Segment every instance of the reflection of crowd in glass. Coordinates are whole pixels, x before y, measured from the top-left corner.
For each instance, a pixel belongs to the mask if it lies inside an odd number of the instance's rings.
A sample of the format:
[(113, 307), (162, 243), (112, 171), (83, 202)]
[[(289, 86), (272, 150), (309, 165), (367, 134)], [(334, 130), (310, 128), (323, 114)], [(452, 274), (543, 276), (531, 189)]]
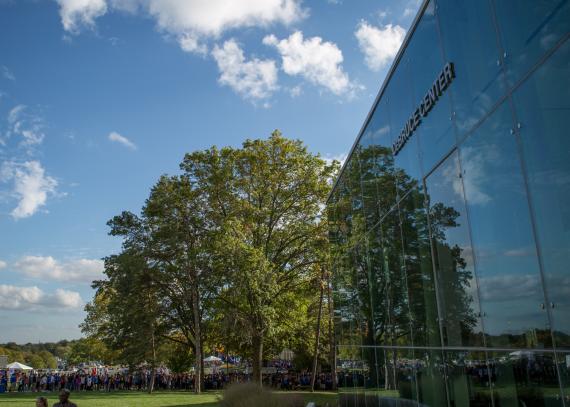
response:
[[(455, 361), (447, 363), (447, 375), (454, 376), (465, 376), (470, 378), (473, 383), (484, 387), (504, 381), (514, 381), (516, 385), (528, 386), (534, 384), (557, 384), (557, 372), (555, 363), (551, 359), (544, 357), (523, 357), (509, 360), (493, 360), (488, 363), (484, 361)], [(369, 387), (384, 386), (384, 377), (386, 373), (383, 367), (379, 367), (377, 383), (373, 383), (368, 366), (361, 361), (342, 361), (342, 371), (338, 373), (338, 387)], [(398, 382), (411, 382), (415, 380), (420, 380), (422, 376), (434, 376), (445, 377), (444, 366), (441, 362), (429, 366), (422, 360), (397, 359), (396, 364), (396, 375)]]
[[(302, 373), (279, 373), (264, 375), (263, 381), (266, 386), (281, 390), (301, 390), (310, 388), (311, 382), (311, 374), (304, 372)], [(333, 385), (332, 376), (330, 373), (321, 373), (316, 376), (315, 381), (315, 390), (332, 390)]]

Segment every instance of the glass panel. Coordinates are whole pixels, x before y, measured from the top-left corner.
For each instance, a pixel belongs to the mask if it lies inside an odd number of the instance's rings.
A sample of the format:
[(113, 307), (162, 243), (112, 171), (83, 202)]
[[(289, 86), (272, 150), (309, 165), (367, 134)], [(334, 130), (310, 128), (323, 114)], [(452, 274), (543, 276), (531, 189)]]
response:
[(494, 0), (499, 28), (507, 54), (506, 65), (509, 81), (513, 84), (520, 79), (535, 65), (544, 54), (554, 46), (559, 40), (570, 32), (570, 0)]
[(376, 347), (371, 346), (369, 347), (365, 347), (362, 349), (363, 357), (366, 363), (368, 368), (366, 372), (365, 387), (371, 390), (366, 393), (368, 394), (375, 394), (380, 387), (380, 375), (379, 371), (380, 365), (378, 361), (382, 357), (378, 354), (380, 349)]
[(432, 406), (447, 406), (447, 401), (445, 383), (444, 379), (445, 375), (445, 370), (441, 351), (430, 351), (414, 350), (416, 367), (416, 377), (418, 393), (418, 399), (421, 405)]
[(563, 397), (566, 403), (566, 406), (570, 405), (570, 353), (566, 352), (559, 352), (557, 356), (558, 364), (558, 370), (562, 387)]
[(348, 256), (350, 260), (349, 270), (351, 279), (349, 287), (350, 293), (348, 299), (353, 319), (351, 326), (352, 329), (350, 333), (351, 339), (347, 344), (354, 346), (360, 346), (364, 344), (366, 333), (366, 321), (365, 314), (367, 309), (366, 304), (368, 297), (363, 295), (367, 292), (365, 276), (363, 268), (365, 267), (364, 260), (360, 255), (360, 247), (358, 244), (348, 250)]
[[(383, 405), (388, 406), (393, 405), (414, 406), (418, 396), (416, 378), (416, 362), (414, 358), (412, 350), (396, 349), (384, 349), (384, 356), (385, 388), (380, 392), (381, 398), (385, 401)], [(393, 402), (389, 403), (395, 399), (405, 400), (409, 400), (412, 402), (398, 404)]]
[(355, 313), (358, 317), (358, 322), (361, 344), (367, 346), (375, 346), (373, 317), (371, 303), (372, 305), (371, 293), (369, 281), (370, 276), (368, 262), (367, 250), (365, 242), (359, 242), (352, 250), (355, 274), (355, 282), (356, 294), (354, 304), (357, 309)]
[(382, 228), (376, 227), (368, 236), (368, 257), (370, 274), (369, 281), (371, 296), (372, 317), (373, 321), (374, 339), (375, 345), (385, 345), (389, 343), (388, 334), (388, 314), (386, 305), (388, 301), (387, 291), (388, 285), (387, 279), (388, 275), (388, 270), (387, 259), (385, 259), (382, 243)]
[(514, 93), (515, 108), (522, 125), (520, 133), (528, 178), (528, 184), (535, 216), (536, 228), (539, 241), (548, 298), (553, 307), (550, 311), (553, 318), (553, 329), (557, 347), (570, 348), (570, 276), (568, 268), (570, 257), (570, 141), (568, 135), (568, 119), (570, 112), (570, 41), (563, 46)]
[(414, 346), (441, 346), (433, 269), (427, 219), (427, 211), (424, 205), (424, 194), (418, 189), (414, 189), (399, 203), (402, 226), (402, 232), (404, 248), (404, 266), (402, 283), (407, 285), (410, 304), (411, 321)]
[(337, 368), (339, 403), (339, 407), (365, 407), (364, 397), (365, 393), (364, 391), (365, 373), (368, 367), (362, 356), (362, 348), (351, 346), (337, 346)]
[(349, 237), (352, 233), (352, 205), (350, 191), (346, 182), (347, 175), (343, 174), (337, 183), (338, 199), (336, 205), (337, 219), (339, 226), (339, 238), (342, 242), (346, 243)]
[[(383, 97), (387, 97), (389, 108), (392, 137), (395, 140), (400, 135), (415, 107), (414, 100), (410, 83), (409, 63), (406, 51), (401, 59), (388, 84)], [(417, 138), (413, 134), (405, 145), (394, 157), (395, 165), (398, 172), (398, 189), (404, 192), (417, 185), (418, 181), (421, 177), (421, 171), (419, 157), (419, 146)], [(402, 192), (399, 196), (403, 196)]]
[(467, 205), (469, 211), (475, 260), (487, 346), (529, 348), (551, 347), (551, 339), (547, 325), (546, 311), (540, 307), (544, 302), (537, 257), (529, 216), (528, 203), (515, 138), (511, 133), (512, 120), (508, 105), (502, 104), (465, 142), (460, 151)]
[[(413, 108), (418, 110), (420, 122), (415, 132), (419, 140), (423, 172), (426, 173), (451, 150), (455, 143), (455, 134), (452, 128), (450, 119), (451, 111), (448, 90), (453, 86), (453, 82), (447, 82), (452, 78), (447, 78), (446, 85), (442, 86), (442, 91), (435, 104), (430, 110), (422, 115), (420, 106), (426, 106), (423, 102), (428, 92), (439, 78), (445, 64), (442, 56), (435, 12), (435, 4), (432, 0), (428, 5), (413, 35), (413, 39), (408, 47), (407, 53), (410, 59), (410, 68), (413, 98), (415, 102)], [(409, 112), (409, 116), (416, 113), (415, 109)]]
[(362, 137), (360, 157), (362, 182), (364, 206), (369, 228), (375, 225), (396, 203), (396, 183), (389, 120), (386, 100), (384, 96), (382, 101), (378, 104)]
[(512, 352), (497, 352), (489, 353), (489, 364), (493, 391), (492, 392), (495, 406), (508, 407), (533, 406), (556, 407), (562, 406), (559, 383), (555, 363), (554, 354), (540, 351), (519, 350)]
[(490, 371), (487, 362), (486, 356), (484, 352), (476, 352), (463, 351), (459, 352), (446, 352), (446, 363), (450, 404), (451, 407), (492, 407), (490, 383)]
[(366, 227), (368, 231), (379, 221), (378, 198), (378, 194), (376, 182), (376, 178), (379, 174), (377, 168), (376, 157), (377, 149), (373, 141), (373, 134), (368, 125), (362, 136), (356, 149), (360, 168), (361, 183), (362, 189), (362, 197)]
[(455, 152), (427, 178), (426, 184), (430, 208), (429, 212), (431, 237), (438, 284), (439, 303), (442, 313), (444, 344), (448, 346), (483, 346), (479, 304), (470, 239), (468, 228), (462, 181), (456, 152)]
[(449, 90), (452, 96), (455, 115), (455, 120), (460, 138), (473, 128), (476, 123), (489, 112), (491, 108), (502, 96), (506, 92), (500, 66), (497, 63), (499, 56), (496, 32), (493, 22), (492, 9), (489, 0), (454, 0), (438, 2), (437, 14), (438, 14), (443, 46), (446, 59), (454, 64), (456, 77)]
[(336, 225), (336, 235), (335, 243), (331, 247), (331, 260), (334, 266), (333, 279), (335, 314), (336, 323), (335, 328), (337, 344), (347, 344), (354, 340), (354, 326), (356, 318), (352, 307), (354, 294), (353, 285), (353, 268), (349, 250), (351, 233), (351, 203), (350, 192), (346, 185), (344, 176), (338, 181), (335, 193), (335, 200), (334, 204), (335, 212), (334, 220)]
[(360, 153), (358, 146), (357, 147), (346, 166), (343, 174), (346, 178), (346, 185), (350, 188), (351, 206), (352, 235), (355, 239), (359, 239), (364, 235), (366, 228), (365, 217), (363, 205), (362, 194), (359, 157)]
[(405, 272), (402, 260), (402, 244), (399, 215), (397, 211), (393, 211), (384, 218), (380, 227), (380, 235), (382, 238), (382, 246), (384, 266), (386, 271), (386, 333), (385, 337), (387, 341), (386, 345), (393, 346), (412, 345), (412, 341), (410, 329), (408, 295), (406, 283)]

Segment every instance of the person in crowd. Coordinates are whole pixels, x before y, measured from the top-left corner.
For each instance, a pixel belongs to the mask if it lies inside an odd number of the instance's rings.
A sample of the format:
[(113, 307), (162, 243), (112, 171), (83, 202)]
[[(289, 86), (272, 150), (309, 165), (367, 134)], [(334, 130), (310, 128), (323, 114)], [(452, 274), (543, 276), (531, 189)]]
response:
[(43, 397), (38, 397), (36, 400), (36, 407), (48, 407), (48, 403), (47, 398)]
[(61, 400), (52, 407), (77, 407), (77, 405), (69, 400), (70, 396), (70, 392), (68, 389), (64, 389), (59, 392), (59, 400)]

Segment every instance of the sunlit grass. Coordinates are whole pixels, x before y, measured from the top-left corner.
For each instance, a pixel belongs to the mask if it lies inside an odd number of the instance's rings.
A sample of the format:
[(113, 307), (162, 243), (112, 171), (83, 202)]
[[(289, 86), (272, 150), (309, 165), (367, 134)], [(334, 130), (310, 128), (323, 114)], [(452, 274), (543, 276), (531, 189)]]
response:
[[(208, 392), (200, 395), (196, 395), (188, 392), (178, 392), (174, 391), (164, 392), (156, 392), (151, 395), (145, 393), (124, 391), (126, 392), (86, 392), (72, 393), (70, 400), (76, 403), (80, 407), (201, 407), (217, 407), (221, 392)], [(56, 393), (10, 393), (8, 394), (0, 394), (0, 407), (33, 407), (35, 399), (40, 395), (48, 398), (49, 407), (58, 401)], [(331, 407), (336, 406), (337, 394), (329, 392), (278, 392), (284, 397), (300, 393), (306, 402), (313, 401), (319, 406), (325, 406), (328, 402)]]

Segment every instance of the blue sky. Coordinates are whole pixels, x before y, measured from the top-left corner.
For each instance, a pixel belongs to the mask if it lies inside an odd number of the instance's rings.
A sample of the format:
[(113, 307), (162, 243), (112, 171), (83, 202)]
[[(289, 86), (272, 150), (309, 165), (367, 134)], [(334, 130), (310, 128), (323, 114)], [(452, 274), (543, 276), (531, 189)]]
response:
[(139, 211), (154, 182), (164, 173), (176, 173), (184, 153), (214, 145), (239, 145), (245, 138), (262, 138), (278, 127), (286, 137), (302, 139), (312, 151), (333, 159), (347, 154), (420, 4), (417, 0), (366, 1), (362, 0), (78, 0), (0, 0), (0, 341), (31, 342), (78, 338), (84, 304), (91, 299), (90, 281), (101, 276), (102, 257), (119, 251), (120, 241), (107, 235), (106, 221), (123, 210)]

